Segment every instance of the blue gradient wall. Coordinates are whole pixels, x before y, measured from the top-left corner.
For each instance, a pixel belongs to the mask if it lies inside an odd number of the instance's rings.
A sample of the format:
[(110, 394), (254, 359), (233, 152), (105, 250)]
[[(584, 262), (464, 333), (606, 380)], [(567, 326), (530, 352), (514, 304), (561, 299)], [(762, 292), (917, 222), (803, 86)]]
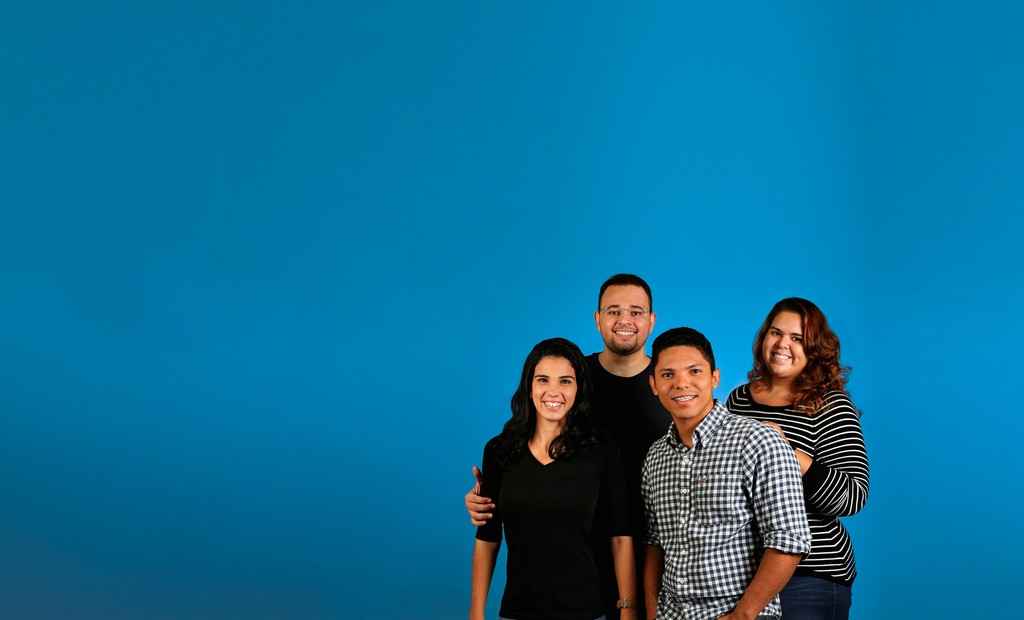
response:
[(776, 298), (797, 294), (817, 301), (841, 337), (871, 456), (873, 493), (864, 512), (847, 520), (859, 555), (854, 618), (971, 616), (981, 600), (1000, 609), (1018, 568), (1021, 481), (1015, 396), (1021, 278), (1024, 11), (1016, 3), (699, 3), (632, 6), (586, 3), (181, 2), (172, 4), (6, 1), (0, 28), (0, 323), (4, 324), (0, 377), (0, 615), (12, 618), (462, 618), (467, 610), (472, 530), (461, 504), (485, 440), (500, 431), (522, 360), (535, 341), (560, 334), (593, 352), (601, 347), (591, 319), (598, 285), (612, 272), (638, 272), (655, 288), (656, 332), (686, 323), (709, 334), (723, 370), (721, 397), (744, 379), (753, 332)]

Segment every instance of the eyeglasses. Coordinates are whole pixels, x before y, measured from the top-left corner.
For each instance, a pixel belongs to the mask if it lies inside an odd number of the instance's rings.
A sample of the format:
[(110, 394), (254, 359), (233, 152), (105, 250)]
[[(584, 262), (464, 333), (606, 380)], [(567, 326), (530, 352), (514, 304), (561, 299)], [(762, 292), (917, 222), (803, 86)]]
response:
[(623, 308), (619, 306), (611, 306), (598, 309), (604, 315), (618, 318), (624, 314), (628, 314), (631, 318), (638, 319), (645, 317), (649, 312), (648, 310), (640, 307), (635, 307)]

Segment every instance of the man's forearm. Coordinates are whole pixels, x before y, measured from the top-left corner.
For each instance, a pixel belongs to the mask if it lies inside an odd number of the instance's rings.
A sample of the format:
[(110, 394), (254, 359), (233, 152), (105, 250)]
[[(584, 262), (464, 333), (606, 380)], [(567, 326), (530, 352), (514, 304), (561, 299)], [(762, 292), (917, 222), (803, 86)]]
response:
[(664, 553), (661, 548), (653, 545), (644, 545), (644, 558), (643, 579), (645, 595), (645, 605), (647, 617), (650, 620), (656, 616), (658, 596), (661, 586), (664, 563)]
[(757, 571), (734, 610), (724, 618), (735, 619), (752, 620), (756, 618), (772, 599), (788, 582), (802, 557), (801, 555), (787, 554), (771, 548), (766, 548)]

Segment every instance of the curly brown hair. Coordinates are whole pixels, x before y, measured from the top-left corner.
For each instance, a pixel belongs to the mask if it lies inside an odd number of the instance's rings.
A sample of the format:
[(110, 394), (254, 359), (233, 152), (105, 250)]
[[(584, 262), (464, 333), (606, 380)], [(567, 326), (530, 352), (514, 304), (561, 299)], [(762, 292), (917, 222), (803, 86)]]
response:
[(817, 413), (827, 393), (833, 390), (844, 390), (851, 368), (840, 364), (840, 341), (830, 327), (824, 314), (813, 302), (801, 298), (794, 297), (779, 300), (768, 314), (755, 337), (752, 349), (753, 355), (753, 368), (747, 375), (752, 387), (758, 391), (768, 390), (772, 384), (772, 377), (765, 364), (762, 348), (766, 336), (776, 316), (781, 312), (789, 311), (800, 315), (802, 323), (803, 347), (807, 360), (807, 365), (793, 383), (794, 408), (802, 409), (810, 415)]

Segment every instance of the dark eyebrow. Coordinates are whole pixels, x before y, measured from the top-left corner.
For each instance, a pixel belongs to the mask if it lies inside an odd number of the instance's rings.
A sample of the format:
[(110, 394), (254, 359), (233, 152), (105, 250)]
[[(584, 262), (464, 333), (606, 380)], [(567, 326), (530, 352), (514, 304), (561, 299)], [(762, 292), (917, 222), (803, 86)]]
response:
[[(772, 325), (770, 329), (773, 329), (780, 332), (785, 333), (782, 329), (777, 326), (773, 325)], [(800, 332), (791, 332), (790, 335), (793, 336), (801, 336), (802, 338), (802, 333)]]
[[(695, 362), (682, 367), (686, 370), (694, 368), (704, 368), (709, 366), (706, 362)], [(674, 371), (676, 370), (671, 367), (662, 367), (656, 368), (655, 372)]]

